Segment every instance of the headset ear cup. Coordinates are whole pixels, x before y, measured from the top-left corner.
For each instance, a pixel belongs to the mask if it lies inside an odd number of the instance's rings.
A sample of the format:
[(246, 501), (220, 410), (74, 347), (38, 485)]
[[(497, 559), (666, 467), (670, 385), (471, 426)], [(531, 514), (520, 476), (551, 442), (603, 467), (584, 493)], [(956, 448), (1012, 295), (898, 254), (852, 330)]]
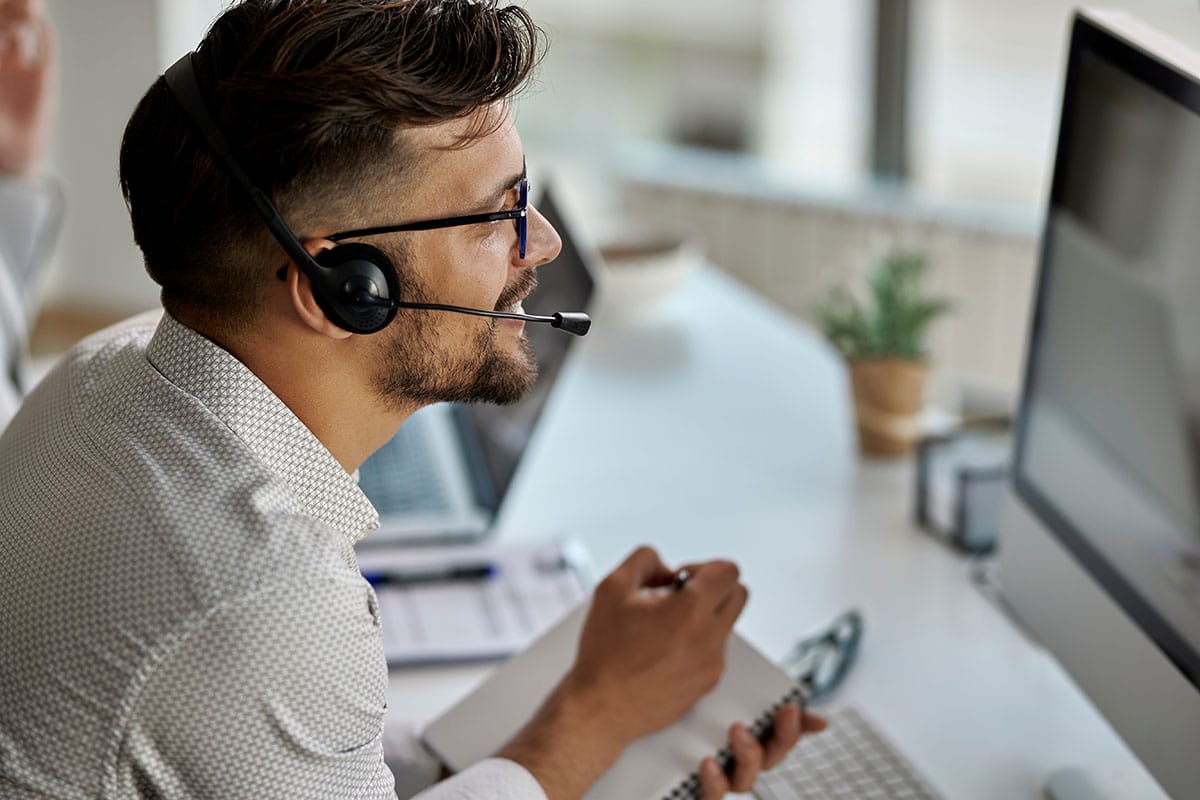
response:
[(399, 299), (399, 282), (395, 268), (388, 256), (379, 249), (365, 243), (348, 243), (320, 252), (315, 259), (324, 274), (319, 288), (314, 282), (314, 292), (318, 303), (329, 319), (340, 327), (358, 334), (374, 333), (389, 325), (396, 313), (396, 309), (385, 304)]

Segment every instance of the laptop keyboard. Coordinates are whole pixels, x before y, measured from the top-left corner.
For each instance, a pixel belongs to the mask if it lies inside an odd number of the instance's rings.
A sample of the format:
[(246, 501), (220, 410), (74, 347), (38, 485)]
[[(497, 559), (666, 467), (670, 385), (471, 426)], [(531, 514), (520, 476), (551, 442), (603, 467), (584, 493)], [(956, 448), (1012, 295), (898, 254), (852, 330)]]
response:
[(438, 472), (434, 467), (428, 428), (413, 417), (398, 432), (394, 437), (367, 460), (360, 469), (360, 486), (381, 516), (402, 512), (443, 512), (450, 508), (449, 494)]
[(940, 796), (935, 793), (901, 754), (857, 711), (849, 706), (820, 712), (830, 722), (827, 731), (804, 738), (782, 763), (770, 772), (762, 775), (754, 786), (754, 795), (760, 800), (830, 800), (834, 798), (851, 800), (940, 800)]

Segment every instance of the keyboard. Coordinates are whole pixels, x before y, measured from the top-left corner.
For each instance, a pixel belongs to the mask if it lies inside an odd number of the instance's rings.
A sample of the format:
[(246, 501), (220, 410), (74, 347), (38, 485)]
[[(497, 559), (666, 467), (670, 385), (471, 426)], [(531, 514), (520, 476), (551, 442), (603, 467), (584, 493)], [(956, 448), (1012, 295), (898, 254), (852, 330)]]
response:
[(441, 512), (450, 509), (449, 494), (435, 466), (431, 451), (432, 444), (427, 426), (419, 423), (423, 421), (414, 417), (401, 427), (395, 436), (364, 463), (360, 471), (360, 487), (381, 515), (404, 512)]
[(851, 706), (837, 709), (823, 709), (819, 712), (828, 719), (829, 727), (824, 732), (804, 738), (775, 769), (760, 776), (752, 791), (759, 800), (895, 800), (942, 800), (939, 796), (880, 732)]

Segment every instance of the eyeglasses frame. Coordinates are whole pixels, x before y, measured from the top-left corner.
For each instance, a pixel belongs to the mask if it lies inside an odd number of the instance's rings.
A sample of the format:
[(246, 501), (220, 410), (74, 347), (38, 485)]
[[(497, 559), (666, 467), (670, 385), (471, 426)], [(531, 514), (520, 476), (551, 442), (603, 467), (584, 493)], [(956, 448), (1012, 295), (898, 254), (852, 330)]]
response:
[(529, 185), (527, 173), (524, 171), (516, 186), (518, 193), (517, 205), (512, 209), (503, 211), (456, 216), (411, 222), (394, 225), (374, 226), (331, 234), (327, 238), (335, 242), (350, 239), (367, 237), (397, 232), (432, 230), (509, 220), (513, 220), (518, 236), (519, 255), (523, 260), (526, 256)]

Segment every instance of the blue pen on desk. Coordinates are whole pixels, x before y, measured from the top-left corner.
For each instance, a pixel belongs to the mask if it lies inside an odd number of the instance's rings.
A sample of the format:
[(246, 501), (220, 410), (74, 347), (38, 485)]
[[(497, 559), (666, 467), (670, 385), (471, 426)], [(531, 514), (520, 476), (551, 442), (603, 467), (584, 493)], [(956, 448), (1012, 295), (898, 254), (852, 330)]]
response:
[(437, 583), (481, 582), (489, 579), (498, 574), (498, 568), (493, 563), (471, 563), (428, 568), (417, 568), (389, 571), (371, 571), (362, 573), (363, 577), (374, 587), (401, 587)]

